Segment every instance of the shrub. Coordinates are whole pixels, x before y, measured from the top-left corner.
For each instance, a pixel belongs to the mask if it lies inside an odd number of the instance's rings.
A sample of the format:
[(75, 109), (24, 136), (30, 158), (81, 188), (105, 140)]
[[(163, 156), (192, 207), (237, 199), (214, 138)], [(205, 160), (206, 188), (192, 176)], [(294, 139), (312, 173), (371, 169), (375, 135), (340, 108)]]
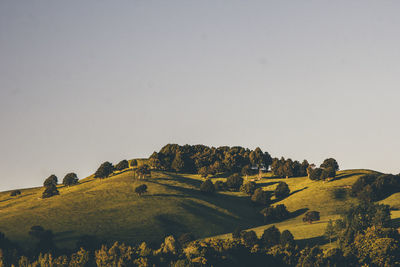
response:
[(95, 173), (94, 176), (94, 178), (105, 178), (112, 174), (114, 169), (113, 165), (109, 162), (106, 162), (102, 163)]
[(238, 191), (242, 185), (243, 183), (243, 178), (238, 174), (234, 174), (230, 176), (227, 179), (226, 183), (228, 188), (233, 190)]
[(254, 192), (256, 188), (256, 183), (251, 181), (252, 182), (248, 182), (244, 184), (240, 187), (240, 191), (241, 191), (249, 195), (255, 194), (254, 193)]
[(308, 211), (303, 218), (303, 222), (307, 222), (311, 224), (311, 223), (315, 221), (319, 221), (320, 219), (320, 213), (317, 211)]
[(211, 194), (215, 192), (215, 187), (211, 180), (210, 179), (206, 179), (201, 185), (200, 187), (200, 191), (203, 193), (207, 194)]
[(116, 170), (121, 171), (125, 169), (129, 168), (129, 162), (127, 160), (123, 160), (119, 162), (115, 167)]
[(290, 214), (284, 204), (280, 204), (276, 206), (271, 206), (266, 208), (261, 211), (261, 214), (263, 214), (265, 223), (269, 223), (275, 221), (280, 221), (288, 218)]
[(56, 175), (53, 174), (51, 175), (45, 180), (43, 185), (46, 187), (47, 186), (51, 184), (57, 185), (58, 181), (58, 179)]
[(139, 197), (143, 194), (147, 192), (147, 186), (146, 184), (142, 184), (140, 185), (135, 188), (135, 192)]
[(283, 246), (290, 245), (294, 245), (295, 243), (294, 238), (292, 234), (289, 230), (285, 230), (281, 233), (280, 238), (280, 244)]
[(76, 174), (74, 173), (69, 173), (64, 177), (63, 182), (63, 183), (65, 186), (69, 186), (73, 185), (78, 184), (78, 180), (79, 180)]
[(269, 204), (270, 200), (270, 197), (268, 193), (264, 191), (260, 188), (257, 188), (254, 192), (254, 193), (251, 198), (251, 201), (254, 203), (258, 204), (265, 205)]
[(216, 181), (214, 185), (216, 191), (226, 191), (227, 189), (227, 187), (226, 183), (225, 183), (222, 181)]
[(258, 243), (258, 238), (256, 234), (253, 230), (249, 230), (251, 231), (242, 231), (241, 233), (241, 237), (244, 243), (248, 246), (253, 246)]
[(11, 190), (10, 196), (14, 196), (21, 195), (21, 191), (19, 190), (13, 190), (12, 192)]
[(268, 247), (272, 247), (272, 246), (280, 244), (281, 234), (278, 228), (277, 228), (273, 225), (265, 230), (261, 238), (261, 241)]
[(290, 195), (290, 190), (288, 186), (285, 182), (280, 182), (277, 186), (274, 193), (276, 198), (278, 199), (282, 199)]
[(45, 189), (42, 194), (42, 198), (49, 198), (55, 195), (59, 195), (59, 192), (55, 184), (49, 184), (49, 185), (45, 187)]

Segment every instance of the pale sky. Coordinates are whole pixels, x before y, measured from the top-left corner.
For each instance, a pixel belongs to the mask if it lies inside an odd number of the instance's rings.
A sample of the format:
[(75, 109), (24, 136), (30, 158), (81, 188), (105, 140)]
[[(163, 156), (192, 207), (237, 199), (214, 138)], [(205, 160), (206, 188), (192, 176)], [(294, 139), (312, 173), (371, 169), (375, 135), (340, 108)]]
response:
[(336, 157), (341, 169), (364, 168), (399, 174), (400, 128), (399, 120), (400, 78), (400, 1), (235, 1), (231, 0), (205, 1), (30, 1), (2, 0), (0, 6), (0, 190), (41, 185), (45, 178), (54, 173), (61, 180), (67, 172), (76, 172), (80, 178), (90, 175), (104, 161), (117, 162), (125, 158), (146, 157), (167, 143), (242, 146), (252, 148), (259, 146), (275, 157), (285, 156), (300, 160), (305, 158), (317, 164), (327, 157)]

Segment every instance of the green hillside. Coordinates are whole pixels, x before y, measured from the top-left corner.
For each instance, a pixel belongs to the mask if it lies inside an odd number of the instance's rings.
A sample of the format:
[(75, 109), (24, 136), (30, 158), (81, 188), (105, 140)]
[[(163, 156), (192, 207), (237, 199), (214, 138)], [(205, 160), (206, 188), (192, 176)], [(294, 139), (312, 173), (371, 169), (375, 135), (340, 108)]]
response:
[[(162, 172), (153, 172), (152, 177), (144, 181), (133, 180), (133, 171), (128, 170), (106, 179), (95, 179), (91, 177), (81, 180), (79, 185), (69, 187), (59, 186), (60, 195), (45, 199), (40, 198), (43, 188), (24, 189), (19, 197), (10, 197), (10, 192), (0, 192), (0, 231), (12, 240), (28, 246), (34, 241), (27, 233), (32, 225), (40, 225), (54, 232), (57, 245), (64, 247), (73, 247), (77, 239), (82, 235), (94, 235), (104, 241), (120, 240), (130, 243), (145, 241), (159, 243), (168, 234), (178, 235), (189, 231), (199, 239), (218, 235), (223, 238), (230, 237), (230, 233), (237, 227), (252, 228), (260, 235), (266, 227), (259, 213), (260, 207), (253, 206), (245, 194), (237, 192), (221, 192), (211, 196), (202, 195), (198, 190), (202, 179), (197, 175), (185, 175)], [(348, 198), (335, 200), (332, 196), (334, 188), (346, 188), (352, 185), (359, 176), (373, 171), (363, 170), (339, 171), (335, 180), (329, 182), (313, 181), (305, 177), (284, 179), (266, 178), (256, 182), (266, 190), (274, 190), (278, 181), (285, 181), (289, 186), (292, 193), (288, 198), (274, 204), (285, 204), (294, 217), (276, 224), (281, 230), (289, 229), (297, 240), (314, 243), (319, 241), (328, 220), (336, 218), (338, 209), (343, 208), (355, 199)], [(320, 211), (322, 221), (311, 224), (303, 223), (302, 216), (307, 209)], [(134, 192), (134, 187), (145, 182), (148, 187), (148, 194), (138, 197)], [(400, 205), (400, 195), (396, 194), (385, 200), (392, 205)], [(213, 178), (213, 182), (225, 178)]]

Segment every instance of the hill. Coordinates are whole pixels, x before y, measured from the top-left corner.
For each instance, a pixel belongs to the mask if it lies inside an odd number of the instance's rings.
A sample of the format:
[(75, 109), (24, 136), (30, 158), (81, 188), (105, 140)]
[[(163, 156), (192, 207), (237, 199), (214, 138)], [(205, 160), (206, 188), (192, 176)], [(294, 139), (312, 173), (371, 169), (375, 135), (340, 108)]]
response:
[[(54, 232), (57, 245), (61, 247), (73, 247), (77, 239), (83, 235), (93, 235), (106, 242), (117, 240), (133, 244), (143, 241), (159, 243), (169, 234), (179, 235), (189, 231), (197, 238), (216, 236), (223, 238), (230, 237), (230, 233), (237, 227), (252, 228), (260, 235), (266, 227), (259, 213), (260, 207), (251, 206), (249, 197), (239, 192), (223, 192), (210, 196), (202, 195), (198, 189), (202, 180), (198, 175), (188, 175), (163, 172), (153, 172), (152, 177), (144, 181), (133, 180), (133, 171), (127, 170), (106, 179), (95, 179), (91, 177), (81, 180), (79, 185), (68, 187), (58, 185), (60, 195), (45, 199), (41, 199), (42, 188), (21, 189), (22, 195), (10, 198), (10, 192), (0, 192), (0, 231), (5, 233), (7, 237), (27, 246), (32, 245), (33, 239), (27, 234), (31, 226), (40, 225)], [(285, 181), (290, 186), (291, 196), (274, 204), (285, 204), (292, 214), (292, 218), (275, 224), (281, 231), (287, 229), (291, 231), (296, 239), (305, 243), (322, 243), (321, 236), (328, 220), (336, 218), (339, 210), (355, 200), (347, 197), (338, 200), (332, 197), (335, 188), (346, 188), (352, 185), (357, 178), (366, 173), (373, 172), (368, 170), (349, 170), (338, 172), (336, 179), (330, 182), (312, 181), (306, 177), (283, 179), (266, 177), (256, 182), (266, 190), (274, 190), (278, 181)], [(307, 210), (316, 210), (321, 212), (321, 222), (307, 224), (302, 221), (302, 214)], [(140, 197), (134, 193), (134, 187), (145, 182), (148, 187), (148, 193)], [(400, 203), (394, 195), (387, 199), (392, 204)], [(225, 178), (212, 178), (213, 182)]]

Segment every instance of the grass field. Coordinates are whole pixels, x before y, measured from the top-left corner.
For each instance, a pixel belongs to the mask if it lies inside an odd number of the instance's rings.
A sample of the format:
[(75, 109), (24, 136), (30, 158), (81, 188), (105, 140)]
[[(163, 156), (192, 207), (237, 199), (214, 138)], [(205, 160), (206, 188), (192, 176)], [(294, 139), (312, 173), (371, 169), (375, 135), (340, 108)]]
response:
[[(264, 225), (260, 213), (260, 207), (255, 207), (251, 204), (248, 196), (238, 192), (224, 192), (209, 196), (202, 195), (198, 190), (202, 180), (198, 175), (184, 175), (162, 172), (153, 172), (152, 177), (144, 181), (133, 180), (133, 171), (125, 171), (106, 179), (95, 179), (91, 177), (81, 180), (79, 185), (69, 187), (59, 186), (60, 195), (45, 199), (41, 199), (42, 188), (24, 189), (19, 197), (10, 197), (10, 192), (0, 192), (0, 231), (5, 233), (7, 237), (29, 247), (34, 240), (29, 237), (28, 232), (31, 226), (40, 225), (47, 229), (51, 229), (55, 234), (57, 244), (61, 247), (73, 247), (78, 237), (85, 234), (94, 235), (106, 242), (118, 240), (133, 244), (142, 241), (159, 243), (168, 234), (178, 235), (189, 231), (199, 238), (204, 238), (216, 236), (223, 238), (231, 237), (230, 233), (238, 226), (256, 231), (259, 236), (270, 225)], [(275, 224), (280, 230), (289, 229), (300, 243), (323, 244), (322, 234), (329, 219), (337, 218), (338, 210), (344, 208), (355, 200), (351, 198), (337, 199), (332, 198), (334, 188), (345, 188), (353, 184), (358, 177), (372, 171), (364, 170), (339, 171), (337, 178), (331, 182), (312, 181), (305, 177), (284, 179), (264, 178), (256, 182), (266, 190), (273, 191), (279, 181), (285, 181), (290, 186), (291, 196), (274, 204), (284, 203), (293, 215), (291, 219)], [(321, 221), (310, 224), (302, 222), (302, 216), (308, 210), (318, 210), (321, 214)], [(148, 194), (138, 197), (134, 192), (134, 187), (142, 183), (148, 184)], [(400, 206), (400, 194), (395, 194), (383, 201), (394, 206)], [(394, 211), (393, 217), (400, 218), (400, 212)], [(213, 178), (214, 181), (223, 178)]]

